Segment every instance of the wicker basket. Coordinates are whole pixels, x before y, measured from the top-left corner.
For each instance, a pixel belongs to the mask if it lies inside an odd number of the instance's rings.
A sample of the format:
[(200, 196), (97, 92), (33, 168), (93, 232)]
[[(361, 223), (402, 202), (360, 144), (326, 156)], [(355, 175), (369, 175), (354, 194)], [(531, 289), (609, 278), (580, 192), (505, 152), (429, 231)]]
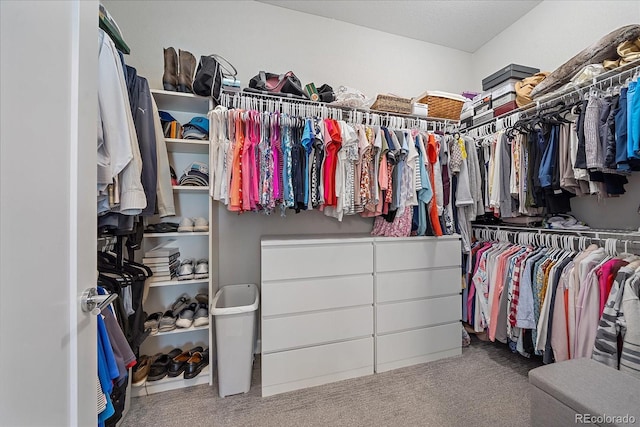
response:
[(462, 108), (466, 99), (459, 95), (442, 92), (426, 92), (415, 100), (415, 102), (423, 103), (428, 105), (428, 111), (429, 117), (437, 118), (441, 118), (459, 121)]
[(409, 99), (388, 95), (382, 95), (378, 94), (375, 101), (371, 108), (373, 110), (383, 111), (401, 114), (408, 114), (408, 115), (412, 113), (412, 104), (411, 99)]

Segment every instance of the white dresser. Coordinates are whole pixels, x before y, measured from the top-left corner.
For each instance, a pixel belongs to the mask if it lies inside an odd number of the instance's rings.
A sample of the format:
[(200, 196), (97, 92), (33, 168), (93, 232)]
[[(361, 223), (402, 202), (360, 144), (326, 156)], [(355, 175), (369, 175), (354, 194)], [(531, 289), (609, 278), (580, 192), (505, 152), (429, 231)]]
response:
[(458, 354), (461, 350), (460, 315), (460, 244), (458, 236), (435, 238), (326, 237), (292, 237), (264, 238), (261, 243), (262, 396), (266, 396), (387, 370)]

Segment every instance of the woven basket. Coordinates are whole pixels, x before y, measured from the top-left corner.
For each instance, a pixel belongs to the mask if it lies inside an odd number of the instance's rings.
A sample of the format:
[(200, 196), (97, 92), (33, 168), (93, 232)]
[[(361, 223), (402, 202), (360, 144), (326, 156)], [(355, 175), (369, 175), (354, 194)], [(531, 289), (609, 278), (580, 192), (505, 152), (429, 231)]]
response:
[(426, 94), (415, 100), (417, 102), (427, 104), (429, 117), (437, 118), (441, 118), (459, 121), (464, 102), (463, 100), (453, 98), (445, 95)]
[(411, 99), (407, 99), (399, 97), (387, 95), (377, 95), (376, 99), (374, 103), (371, 107), (372, 110), (384, 111), (389, 112), (401, 114), (412, 114), (412, 106)]

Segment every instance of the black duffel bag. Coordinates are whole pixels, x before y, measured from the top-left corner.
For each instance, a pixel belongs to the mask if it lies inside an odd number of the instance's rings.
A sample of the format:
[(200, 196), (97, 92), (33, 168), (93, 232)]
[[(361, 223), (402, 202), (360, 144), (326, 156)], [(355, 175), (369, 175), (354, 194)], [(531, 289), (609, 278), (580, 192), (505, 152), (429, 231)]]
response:
[(194, 93), (203, 96), (210, 96), (219, 104), (222, 85), (222, 78), (235, 78), (237, 74), (236, 68), (228, 61), (220, 55), (213, 54), (206, 56), (201, 56), (199, 64), (193, 82), (193, 89)]

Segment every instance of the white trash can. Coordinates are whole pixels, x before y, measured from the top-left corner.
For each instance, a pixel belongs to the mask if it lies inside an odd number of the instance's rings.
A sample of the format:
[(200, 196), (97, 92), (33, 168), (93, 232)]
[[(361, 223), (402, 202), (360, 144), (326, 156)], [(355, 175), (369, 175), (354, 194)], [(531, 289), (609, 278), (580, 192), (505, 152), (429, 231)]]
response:
[(252, 373), (254, 343), (256, 339), (257, 319), (257, 311), (259, 303), (259, 291), (255, 284), (224, 285), (216, 294), (213, 300), (211, 312), (215, 319), (218, 372), (218, 387), (220, 397), (243, 393), (247, 393), (250, 389)]

